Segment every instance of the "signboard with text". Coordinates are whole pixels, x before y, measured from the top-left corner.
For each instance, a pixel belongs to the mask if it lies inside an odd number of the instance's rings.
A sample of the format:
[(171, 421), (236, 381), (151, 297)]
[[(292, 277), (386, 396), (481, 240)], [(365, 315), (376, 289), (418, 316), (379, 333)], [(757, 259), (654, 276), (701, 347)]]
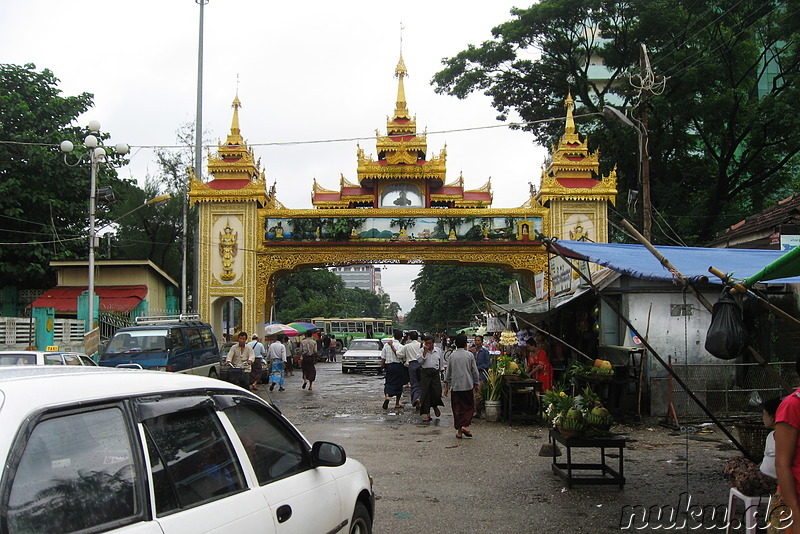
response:
[(577, 267), (585, 276), (590, 277), (588, 262), (581, 260), (566, 260), (557, 255), (549, 259), (550, 265), (550, 272), (554, 291), (556, 295), (565, 293), (578, 286), (584, 281), (568, 261)]

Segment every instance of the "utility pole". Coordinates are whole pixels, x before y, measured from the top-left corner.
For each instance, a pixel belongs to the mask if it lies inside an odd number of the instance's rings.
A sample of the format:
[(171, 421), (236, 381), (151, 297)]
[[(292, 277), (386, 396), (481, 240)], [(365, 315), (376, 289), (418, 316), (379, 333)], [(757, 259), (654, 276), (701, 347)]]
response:
[[(648, 106), (650, 94), (650, 90), (644, 90), (642, 93), (642, 101), (640, 113), (640, 146), (642, 201), (643, 206), (642, 211), (642, 233), (647, 240), (651, 240), (652, 208), (650, 194), (650, 172), (648, 126)], [(642, 72), (641, 76), (643, 81), (652, 75), (645, 45), (641, 45), (640, 65)]]
[(650, 96), (663, 93), (667, 79), (662, 76), (657, 79), (653, 72), (648, 55), (646, 45), (642, 42), (640, 54), (640, 81), (639, 86), (631, 80), (632, 85), (639, 90), (640, 102), (640, 115), (637, 129), (639, 133), (640, 169), (642, 208), (642, 234), (649, 240), (651, 239), (652, 207), (650, 191), (650, 168), (648, 122), (648, 108)]
[[(197, 75), (196, 119), (195, 126), (195, 164), (194, 171), (197, 179), (202, 181), (202, 134), (203, 130), (202, 113), (203, 78), (203, 53), (204, 7), (210, 0), (194, 0), (200, 6), (199, 22), (198, 58), (197, 63), (198, 70)], [(188, 190), (187, 185), (186, 198), (184, 202), (183, 223), (183, 249), (181, 313), (187, 313), (187, 299), (186, 295), (187, 287), (186, 274), (187, 252), (187, 218)], [(200, 307), (198, 300), (198, 286), (199, 278), (197, 265), (195, 265), (193, 278), (192, 307), (195, 312), (199, 311)], [(196, 232), (194, 243), (194, 251), (199, 250), (199, 232)]]

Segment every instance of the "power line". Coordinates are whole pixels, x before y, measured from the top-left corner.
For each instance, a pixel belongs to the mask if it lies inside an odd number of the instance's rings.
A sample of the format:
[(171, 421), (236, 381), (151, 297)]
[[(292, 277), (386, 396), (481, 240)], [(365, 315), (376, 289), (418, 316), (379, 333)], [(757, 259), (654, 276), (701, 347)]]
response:
[[(567, 120), (564, 116), (521, 122), (513, 122), (490, 125), (449, 129), (426, 132), (416, 135), (435, 135), (485, 130), (499, 128), (522, 128), (532, 125)], [(330, 143), (376, 140), (387, 137), (391, 138), (404, 136), (379, 136), (336, 138), (309, 140), (283, 141), (251, 143), (247, 143), (250, 147), (277, 146), (287, 146)], [(130, 148), (145, 149), (185, 149), (186, 145), (154, 145), (129, 145)], [(0, 144), (35, 146), (52, 147), (60, 147), (56, 144), (27, 142), (5, 140), (0, 140)], [(575, 114), (574, 118), (579, 118), (600, 115), (597, 111), (583, 114)], [(216, 144), (207, 144), (202, 147), (209, 149), (220, 147)]]
[[(683, 60), (684, 63), (694, 60), (694, 61), (684, 66), (674, 66), (680, 69), (668, 75), (672, 78), (679, 77), (691, 69), (704, 63), (718, 59), (714, 54), (728, 43), (724, 40), (721, 43), (711, 50), (702, 49), (697, 51)], [(729, 40), (738, 37), (743, 33), (751, 28), (774, 11), (778, 9), (777, 5), (768, 12), (742, 27), (727, 39)], [(797, 13), (800, 9), (787, 13), (777, 21), (779, 22)], [(734, 44), (734, 47), (745, 43), (743, 40)]]

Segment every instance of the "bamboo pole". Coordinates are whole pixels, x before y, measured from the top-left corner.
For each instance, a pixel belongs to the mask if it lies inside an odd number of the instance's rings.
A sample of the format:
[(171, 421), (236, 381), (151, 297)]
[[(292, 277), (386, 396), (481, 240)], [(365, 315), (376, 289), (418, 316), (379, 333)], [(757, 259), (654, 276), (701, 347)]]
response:
[[(621, 224), (643, 245), (657, 258), (662, 265), (666, 268), (684, 284), (696, 297), (701, 304), (711, 313), (713, 307), (688, 279), (683, 276), (665, 257), (630, 224), (627, 220), (623, 219)], [(755, 348), (749, 345), (748, 350), (753, 357), (765, 370), (784, 390), (788, 394), (794, 390), (776, 370), (770, 366), (768, 362), (757, 352)]]
[(742, 283), (732, 283), (727, 275), (720, 270), (712, 266), (707, 270), (719, 278), (725, 283), (731, 285), (731, 294), (742, 293), (747, 294), (757, 299), (762, 306), (777, 316), (795, 324), (800, 326), (800, 320), (790, 315), (786, 312), (768, 301), (753, 291)]
[[(649, 343), (647, 339), (642, 339), (644, 346), (686, 393), (717, 426), (736, 448), (741, 451), (744, 456), (755, 461), (737, 439), (693, 392)], [(601, 292), (592, 281), (571, 262), (567, 261), (568, 265), (576, 272), (581, 279), (585, 281), (631, 331), (637, 336), (643, 338), (630, 321), (619, 309), (614, 302)], [(563, 255), (553, 244), (552, 239), (539, 235), (538, 240), (547, 246), (548, 251), (561, 257), (566, 260)]]

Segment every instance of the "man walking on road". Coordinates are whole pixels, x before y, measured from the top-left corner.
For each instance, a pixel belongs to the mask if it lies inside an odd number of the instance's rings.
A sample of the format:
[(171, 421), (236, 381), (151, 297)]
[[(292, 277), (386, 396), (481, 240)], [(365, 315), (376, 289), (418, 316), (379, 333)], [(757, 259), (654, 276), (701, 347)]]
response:
[(401, 408), (400, 400), (405, 382), (405, 378), (403, 362), (398, 355), (400, 348), (400, 339), (402, 335), (401, 331), (395, 330), (394, 334), (394, 338), (385, 343), (382, 350), (381, 357), (385, 371), (385, 382), (384, 389), (385, 399), (383, 403), (383, 410), (388, 409), (389, 402), (391, 397), (396, 397), (395, 408)]
[(436, 417), (442, 415), (438, 406), (445, 406), (441, 398), (442, 388), (440, 374), (443, 369), (443, 360), (439, 348), (434, 345), (433, 338), (429, 335), (423, 336), (423, 347), (419, 354), (417, 359), (421, 366), (421, 403), (420, 414), (425, 416), (422, 422), (427, 422), (431, 421), (430, 410), (432, 407)]
[(252, 366), (250, 378), (250, 389), (256, 392), (265, 364), (265, 359), (266, 351), (257, 334), (253, 334), (251, 342), (247, 344), (252, 348), (255, 355), (255, 359)]
[(316, 377), (316, 369), (315, 367), (317, 351), (317, 343), (312, 337), (311, 331), (305, 333), (305, 337), (300, 345), (301, 353), (301, 367), (303, 378), (303, 383), (302, 387), (304, 390), (308, 384), (309, 391), (313, 391), (313, 383)]
[(279, 391), (284, 391), (284, 369), (287, 359), (286, 349), (283, 343), (284, 334), (279, 334), (276, 342), (271, 344), (268, 351), (269, 360), (271, 364), (270, 371), (270, 391), (273, 391), (276, 384), (279, 386)]
[(418, 340), (418, 332), (412, 331), (408, 334), (410, 341), (399, 350), (398, 355), (399, 359), (403, 360), (408, 369), (410, 388), (411, 403), (418, 411), (421, 405), (421, 397), (420, 372), (421, 365), (418, 361), (417, 358), (421, 349), (421, 344)]
[(465, 334), (458, 334), (455, 338), (456, 350), (451, 354), (445, 374), (444, 383), (444, 393), (445, 397), (452, 388), (451, 403), (457, 438), (467, 437), (471, 438), (472, 434), (469, 428), (473, 418), (475, 403), (474, 394), (479, 388), (480, 379), (475, 359), (471, 353), (466, 350), (467, 338)]

